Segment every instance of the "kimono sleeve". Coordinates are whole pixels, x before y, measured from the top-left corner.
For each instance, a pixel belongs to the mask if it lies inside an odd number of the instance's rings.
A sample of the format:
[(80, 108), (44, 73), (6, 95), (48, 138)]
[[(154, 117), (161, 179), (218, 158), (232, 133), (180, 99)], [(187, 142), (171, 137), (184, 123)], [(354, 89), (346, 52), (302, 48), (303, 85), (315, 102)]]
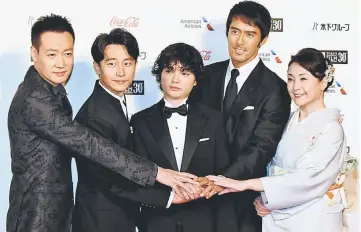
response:
[[(326, 125), (324, 129), (304, 155), (299, 159), (294, 169), (283, 175), (266, 177), (260, 178), (264, 188), (263, 197), (268, 199), (265, 203), (265, 207), (271, 210), (275, 210), (289, 208), (301, 205), (324, 196), (334, 181), (340, 171), (346, 155), (346, 145), (344, 133), (341, 125), (336, 122), (333, 122)], [(288, 155), (293, 155), (291, 150)]]

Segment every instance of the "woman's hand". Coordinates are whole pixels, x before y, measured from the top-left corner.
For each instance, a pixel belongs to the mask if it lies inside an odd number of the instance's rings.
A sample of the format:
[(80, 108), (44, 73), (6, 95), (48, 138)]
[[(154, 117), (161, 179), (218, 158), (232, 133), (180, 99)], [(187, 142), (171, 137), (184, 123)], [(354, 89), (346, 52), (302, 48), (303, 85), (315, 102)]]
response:
[(261, 196), (257, 197), (253, 203), (257, 212), (257, 214), (261, 217), (263, 217), (268, 215), (272, 212), (266, 208), (265, 207), (261, 197), (259, 197)]
[(235, 192), (239, 192), (243, 191), (247, 189), (245, 183), (246, 185), (245, 181), (240, 181), (224, 177), (225, 176), (215, 176), (209, 175), (211, 176), (207, 176), (207, 178), (215, 182), (214, 183), (214, 184), (225, 188), (225, 189), (217, 194), (221, 195), (226, 193)]

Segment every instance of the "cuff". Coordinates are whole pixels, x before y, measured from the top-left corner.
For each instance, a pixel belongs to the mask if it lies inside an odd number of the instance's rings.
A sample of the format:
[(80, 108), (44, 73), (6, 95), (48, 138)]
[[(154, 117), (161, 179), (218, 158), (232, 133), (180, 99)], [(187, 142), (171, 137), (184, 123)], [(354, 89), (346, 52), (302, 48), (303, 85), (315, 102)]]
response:
[(158, 167), (155, 163), (153, 166), (154, 167), (153, 170), (150, 175), (148, 179), (148, 183), (146, 183), (150, 186), (153, 186), (156, 180), (158, 173)]
[(171, 206), (174, 196), (174, 191), (171, 191), (170, 195), (166, 208), (169, 208)]

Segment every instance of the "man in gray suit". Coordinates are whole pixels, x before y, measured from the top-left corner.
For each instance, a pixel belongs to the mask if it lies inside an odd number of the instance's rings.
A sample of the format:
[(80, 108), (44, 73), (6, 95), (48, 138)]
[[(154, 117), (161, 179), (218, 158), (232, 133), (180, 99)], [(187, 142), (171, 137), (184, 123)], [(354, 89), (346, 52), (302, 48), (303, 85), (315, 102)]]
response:
[(31, 54), (34, 64), (27, 72), (14, 97), (9, 110), (8, 119), (8, 125), (11, 149), (12, 167), (13, 176), (10, 189), (10, 204), (7, 217), (7, 232), (23, 231), (42, 232), (46, 231), (57, 232), (70, 231), (71, 210), (73, 206), (73, 196), (71, 172), (71, 154), (75, 153), (80, 156), (87, 158), (138, 184), (145, 186), (152, 186), (156, 180), (161, 183), (169, 186), (179, 193), (179, 186), (191, 192), (184, 182), (197, 184), (193, 179), (194, 175), (163, 169), (147, 159), (142, 158), (127, 150), (107, 140), (96, 133), (72, 120), (72, 109), (67, 97), (63, 84), (67, 82), (72, 70), (74, 61), (73, 52), (75, 35), (72, 27), (66, 18), (55, 15), (40, 18), (32, 27), (31, 36), (32, 45)]

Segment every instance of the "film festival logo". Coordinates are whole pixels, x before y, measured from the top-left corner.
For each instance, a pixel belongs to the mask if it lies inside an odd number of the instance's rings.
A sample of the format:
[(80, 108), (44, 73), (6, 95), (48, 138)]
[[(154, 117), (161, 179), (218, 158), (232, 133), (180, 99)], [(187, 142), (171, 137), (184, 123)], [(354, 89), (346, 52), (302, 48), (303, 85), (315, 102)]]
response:
[(271, 25), (270, 32), (283, 32), (283, 18), (272, 18), (271, 21)]
[(133, 17), (122, 18), (115, 16), (111, 19), (110, 24), (110, 26), (113, 27), (130, 28), (134, 28), (138, 27), (139, 23), (139, 17)]
[(126, 92), (126, 95), (144, 95), (145, 90), (144, 85), (144, 80), (134, 80), (130, 86), (128, 88)]
[(180, 23), (184, 25), (185, 28), (198, 29), (202, 28), (202, 24), (205, 24), (209, 32), (210, 31), (214, 31), (213, 27), (211, 25), (206, 18), (202, 16), (201, 19), (181, 19)]
[(271, 62), (271, 60), (274, 60), (276, 63), (281, 64), (282, 62), (278, 55), (276, 53), (272, 48), (269, 52), (263, 52), (259, 53), (259, 56), (263, 62)]
[[(333, 64), (348, 64), (348, 51), (346, 50), (321, 50), (325, 58), (329, 59)], [(342, 95), (347, 95), (347, 93), (345, 89), (339, 81), (335, 79), (334, 82), (329, 88), (326, 92), (331, 93), (335, 93), (336, 91), (336, 89), (337, 87)]]
[(331, 23), (322, 23), (314, 22), (313, 29), (315, 31), (337, 31), (341, 32), (342, 31), (346, 32), (350, 30), (350, 24)]

